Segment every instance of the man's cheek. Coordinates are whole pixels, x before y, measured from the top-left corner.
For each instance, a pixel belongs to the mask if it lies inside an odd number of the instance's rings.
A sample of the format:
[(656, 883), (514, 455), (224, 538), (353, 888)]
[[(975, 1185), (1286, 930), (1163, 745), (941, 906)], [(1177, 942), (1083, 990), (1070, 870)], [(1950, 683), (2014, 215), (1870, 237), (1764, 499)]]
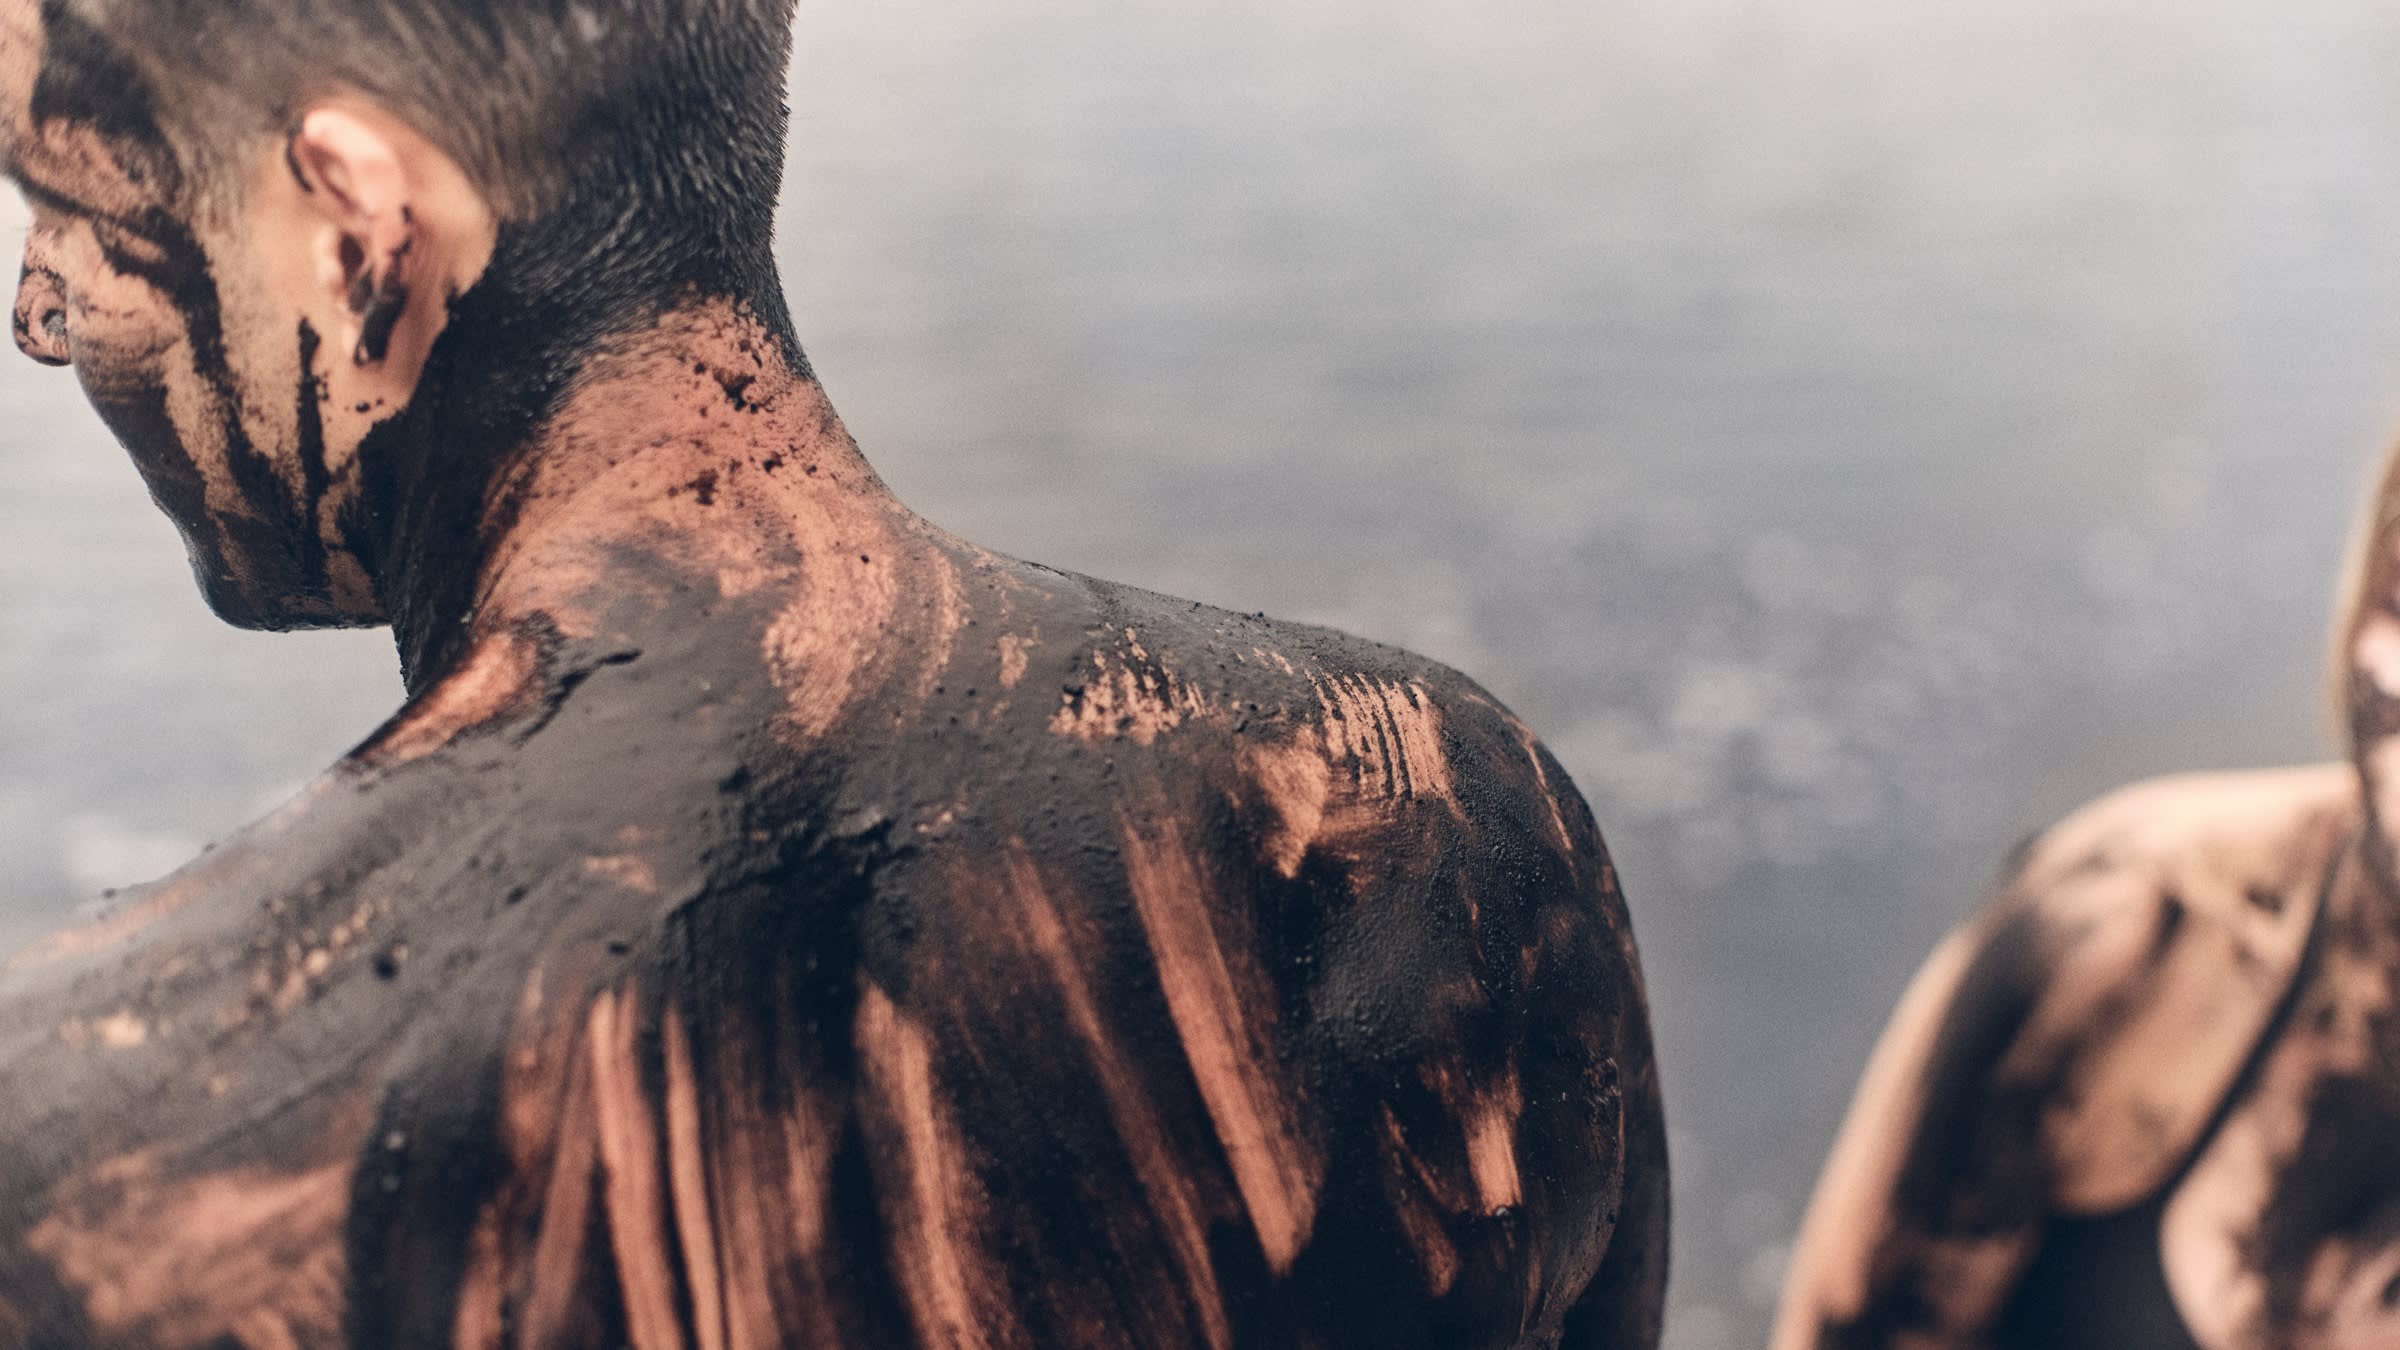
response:
[(86, 378), (82, 382), (88, 399), (142, 473), (162, 507), (181, 524), (194, 520), (205, 507), (205, 479), (176, 426), (165, 386), (126, 378)]
[(83, 329), (74, 336), (74, 370), (88, 400), (139, 469), (154, 498), (178, 525), (188, 528), (199, 520), (207, 505), (207, 477), (201, 466), (208, 447), (191, 442), (190, 398), (179, 396), (168, 362), (175, 345), (156, 336), (103, 327)]

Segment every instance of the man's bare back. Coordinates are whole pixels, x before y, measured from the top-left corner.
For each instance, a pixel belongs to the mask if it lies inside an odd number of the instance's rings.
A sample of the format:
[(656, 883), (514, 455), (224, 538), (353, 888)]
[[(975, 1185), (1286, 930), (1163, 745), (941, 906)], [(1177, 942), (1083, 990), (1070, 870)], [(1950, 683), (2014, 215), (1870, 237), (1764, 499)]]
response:
[[(164, 396), (256, 415), (264, 374), (198, 340), (243, 322), (222, 264), (206, 292), (173, 292), (140, 265), (209, 236), (65, 187), (78, 168), (36, 93), (16, 114), (16, 172), (53, 206), (18, 331), (34, 355), (72, 357), (194, 544), (219, 609), (248, 620), (393, 622), (412, 690), (401, 713), (276, 817), (11, 963), (0, 977), (0, 1342), (52, 1345), (1618, 1346), (1655, 1343), (1664, 1263), (1666, 1158), (1642, 987), (1616, 879), (1588, 810), (1529, 731), (1456, 673), (1375, 644), (1118, 587), (987, 554), (918, 520), (883, 490), (828, 407), (772, 302), (685, 285), (598, 334), (524, 329), (522, 278), (539, 271), (503, 212), (492, 234), (425, 148), (369, 111), (308, 119), (252, 191), (357, 232), (300, 335), (292, 464), (249, 422), (153, 445), (95, 353), (50, 332), (106, 335), (100, 288), (167, 302)], [(370, 385), (415, 360), (439, 392), (380, 415)], [(298, 546), (261, 527), (264, 501), (306, 523)], [(385, 169), (424, 192), (377, 201)]]

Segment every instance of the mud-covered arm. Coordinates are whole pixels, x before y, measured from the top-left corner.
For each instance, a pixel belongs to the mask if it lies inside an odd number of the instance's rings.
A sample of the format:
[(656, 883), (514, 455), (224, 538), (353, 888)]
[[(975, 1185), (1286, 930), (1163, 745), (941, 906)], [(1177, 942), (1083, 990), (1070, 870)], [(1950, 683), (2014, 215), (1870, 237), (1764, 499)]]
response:
[(1648, 1060), (1649, 1040), (1646, 1018), (1638, 1039), (1646, 1059), (1627, 1085), (1623, 1204), (1603, 1263), (1564, 1323), (1561, 1350), (1649, 1350), (1661, 1343), (1669, 1262), (1670, 1216), (1670, 1170), (1659, 1078), (1654, 1061)]
[(1996, 1075), (2040, 990), (2022, 930), (1989, 915), (1941, 946), (1914, 979), (1879, 1043), (1830, 1156), (1795, 1250), (1774, 1340), (1778, 1350), (1887, 1344), (1905, 1336), (1939, 1344), (1971, 1344), (1996, 1316), (2036, 1240), (2049, 1201), (2038, 1134), (2024, 1117), (2031, 1102), (2015, 1101)]
[(2051, 1217), (2110, 1213), (2154, 1194), (2190, 1152), (2292, 983), (2328, 865), (2353, 817), (2348, 776), (2338, 765), (2319, 769), (2164, 780), (2128, 789), (2079, 812), (2035, 841), (1990, 904), (1933, 954), (1905, 994), (1873, 1056), (1822, 1176), (1794, 1254), (1775, 1337), (1777, 1348), (1977, 1345), (2000, 1315)]

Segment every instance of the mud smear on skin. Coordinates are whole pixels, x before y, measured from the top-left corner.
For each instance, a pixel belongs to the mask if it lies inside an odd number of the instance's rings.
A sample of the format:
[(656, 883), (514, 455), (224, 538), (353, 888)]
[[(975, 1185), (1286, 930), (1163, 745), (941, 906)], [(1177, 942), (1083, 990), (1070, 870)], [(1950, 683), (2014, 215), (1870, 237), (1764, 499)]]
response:
[[(295, 516), (279, 521), (206, 509), (206, 474), (176, 431), (166, 411), (166, 370), (114, 372), (120, 379), (86, 379), (86, 390), (110, 427), (131, 450), (161, 506), (186, 533), (196, 576), (220, 618), (241, 627), (283, 629), (338, 622), (324, 570), (323, 542), (270, 459), (254, 446), (242, 419), (242, 395), (228, 359), (221, 303), (208, 259), (192, 230), (158, 202), (175, 201), (182, 181), (158, 122), (147, 83), (111, 44), (54, 0), (45, 0), (47, 52), (33, 91), (30, 113), (36, 129), (55, 124), (88, 129), (102, 139), (136, 196), (154, 202), (135, 210), (102, 211), (27, 183), (28, 192), (87, 219), (107, 266), (150, 287), (182, 317), (192, 372), (207, 393), (218, 449), (239, 499), (246, 503), (285, 503)], [(271, 611), (259, 598), (278, 597)]]
[(298, 503), (300, 520), (305, 528), (301, 531), (299, 564), (304, 575), (328, 579), (329, 556), (322, 535), (322, 505), (331, 486), (323, 424), (323, 405), (329, 396), (315, 366), (322, 342), (313, 325), (303, 318), (297, 326), (297, 367), (300, 382), (295, 401), (296, 457), (302, 474)]
[[(255, 447), (243, 421), (242, 395), (229, 363), (220, 301), (208, 259), (188, 228), (157, 209), (128, 231), (153, 249), (147, 256), (100, 235), (109, 265), (152, 286), (182, 315), (193, 372), (208, 392), (221, 454), (240, 502), (282, 504), (285, 518), (277, 521), (239, 513), (206, 514), (235, 578), (203, 577), (214, 609), (229, 622), (252, 628), (281, 629), (336, 623), (317, 529), (270, 458)], [(256, 597), (276, 596), (277, 608), (269, 612)]]
[[(1856, 1316), (1823, 1323), (1822, 1344), (1843, 1347), (1883, 1346), (1913, 1335), (1951, 1334), (1954, 1324), (1921, 1274), (1945, 1245), (2020, 1244), (2023, 1260), (2039, 1264), (2062, 1180), (2049, 1156), (2056, 1105), (2081, 1090), (2094, 1056), (2117, 1039), (2152, 1000), (2186, 928), (2188, 909), (2174, 893), (2159, 894), (2144, 950), (2092, 1016), (2038, 1056), (2035, 1073), (2001, 1071), (2022, 1046), (2076, 937), (2043, 912), (2026, 871), (2037, 853), (2030, 843), (2013, 852), (2006, 889), (2017, 890), (1982, 931), (1935, 1038), (1922, 1090), (1928, 1113), (1918, 1122), (1892, 1194), (1894, 1231), (1880, 1242), (1866, 1302)], [(2003, 1344), (2046, 1344), (2060, 1335), (2037, 1322), (2046, 1294), (2036, 1289), (2029, 1304), (2023, 1290), (2003, 1317)], [(2115, 865), (2104, 849), (2068, 866), (2068, 875), (2103, 875)], [(2155, 1212), (2135, 1240), (2157, 1245)], [(2150, 1282), (2159, 1280), (2152, 1255)]]
[[(2193, 1345), (2196, 1336), (2279, 1335), (2359, 1311), (2356, 1284), (2382, 1255), (2351, 1235), (2381, 1232), (2379, 1174), (2344, 1164), (2341, 1139), (2379, 1108), (2339, 1080), (2387, 1052), (2361, 1049), (2392, 965), (2389, 901), (2369, 875), (2357, 772), (2345, 764), (2174, 777), (2127, 788), (2079, 811), (2034, 841), (1981, 918), (1934, 957), (1896, 1015), (1810, 1222), (1812, 1311), (1814, 1343), (1867, 1346), (1916, 1335), (2024, 1346)], [(1848, 1213), (1822, 1198), (1846, 1190), (1867, 1203)], [(2323, 1177), (2342, 1177), (2342, 1202), (2324, 1204)]]
[(1853, 1316), (1825, 1319), (1814, 1343), (1843, 1350), (1866, 1350), (1945, 1330), (1948, 1320), (1917, 1273), (1946, 1243), (2029, 1235), (2038, 1225), (2051, 1187), (2040, 1147), (2040, 1116), (2050, 1081), (1989, 1083), (1989, 1077), (2037, 1007), (2044, 971), (2037, 920), (2020, 914), (1972, 962), (1936, 1037), (1924, 1097), (1931, 1111), (1914, 1130), (1894, 1188), (1892, 1231), (1879, 1242), (1864, 1302)]
[(117, 152), (118, 163), (136, 188), (165, 201), (181, 193), (182, 176), (158, 121), (149, 87), (138, 71), (111, 42), (70, 11), (64, 0), (42, 0), (41, 11), (46, 53), (32, 90), (29, 111), (33, 124), (64, 122), (89, 127)]
[[(709, 576), (627, 547), (593, 583), (589, 637), (528, 621), (513, 638), (535, 653), (524, 693), (417, 757), (376, 769), (374, 744), (308, 808), (304, 832), (232, 844), (165, 935), (106, 958), (115, 970), (44, 1014), (93, 1017), (137, 989), (147, 1026), (206, 1024), (290, 944), (323, 946), (366, 896), (375, 910), (287, 1008), (259, 1010), (186, 1074), (265, 1085), (310, 1062), (324, 1095), (373, 1101), (373, 1123), (351, 1136), (345, 1333), (356, 1345), (415, 1345), (499, 1308), (609, 1335), (660, 1319), (690, 1338), (726, 1319), (877, 1344), (966, 1315), (992, 1345), (1115, 1344), (1133, 1326), (1210, 1344), (1212, 1324), (1253, 1343), (1509, 1346), (1566, 1320), (1656, 1316), (1644, 1264), (1664, 1174), (1623, 1170), (1658, 1158), (1655, 1091), (1621, 906), (1590, 818), (1479, 689), (1399, 652), (1011, 563), (912, 528), (880, 541), (906, 597), (957, 585), (954, 612), (907, 608), (829, 730), (793, 738), (791, 692), (755, 656), (794, 592), (788, 580), (728, 593)], [(1261, 844), (1282, 816), (1272, 788), (1241, 770), (1243, 744), (1327, 744), (1340, 730), (1318, 687), (1352, 675), (1426, 690), (1459, 802), (1407, 794), (1366, 746), (1326, 764), (1346, 828), (1307, 842), (1290, 871)], [(1233, 1007), (1263, 1044), (1248, 1061), (1288, 1125), (1264, 1133), (1312, 1204), (1277, 1240), (1239, 1168), (1201, 1022)], [(58, 1179), (155, 1131), (190, 1142), (194, 1172), (223, 1167), (257, 1100), (166, 1092), (155, 1102), (4, 1172)], [(1225, 709), (1153, 737), (1061, 735), (1050, 726), (1134, 631), (1154, 677)], [(1155, 885), (1203, 924), (1163, 930), (1124, 897)], [(175, 1080), (165, 1031), (111, 1065)], [(858, 566), (851, 552), (769, 555), (778, 576)], [(320, 1157), (329, 1140), (295, 1124), (244, 1145)], [(1033, 894), (1071, 941), (1041, 949), (1017, 919)], [(1171, 967), (1221, 964), (1227, 994), (1170, 989)], [(38, 1075), (72, 1085), (95, 1069), (53, 1041)], [(737, 510), (760, 468), (745, 460), (704, 511)], [(1007, 642), (1045, 634), (1006, 700)], [(1525, 1179), (1495, 1199), (1476, 1139)], [(167, 975), (179, 957), (264, 949), (258, 958)], [(10, 1213), (53, 1192), (23, 1180)], [(1440, 997), (1395, 999), (1394, 979)]]
[[(2308, 1100), (2306, 1133), (2275, 1181), (2275, 1201), (2264, 1214), (2255, 1260), (2267, 1281), (2267, 1312), (2273, 1326), (2304, 1325), (2322, 1291), (2308, 1287), (2321, 1276), (2317, 1261), (2330, 1245), (2352, 1246), (2367, 1255), (2389, 1250), (2400, 1238), (2400, 1163), (2389, 1143), (2400, 1131), (2400, 1096), (2388, 1082), (2338, 1076), (2324, 1081)], [(2400, 1305), (2400, 1285), (2387, 1285), (2379, 1297), (2386, 1314)], [(2394, 1042), (2388, 1022), (2377, 1039), (2388, 1047)]]
[(339, 512), (339, 532), (376, 584), (398, 640), (404, 682), (420, 690), (458, 660), (467, 632), (458, 619), (476, 608), (476, 589), (493, 548), (514, 526), (522, 505), (523, 452), (555, 414), (595, 349), (644, 333), (675, 303), (715, 294), (766, 294), (775, 300), (746, 306), (788, 368), (803, 380), (810, 370), (783, 306), (770, 252), (756, 243), (687, 250), (657, 241), (630, 241), (627, 251), (595, 267), (587, 220), (623, 216), (620, 184), (611, 195), (574, 199), (538, 220), (502, 223), (483, 281), (446, 300), (449, 315), (410, 405), (368, 430), (358, 452), (360, 490)]
[[(384, 590), (414, 701), (293, 809), (127, 904), (141, 920), (12, 973), (0, 1029), (0, 1091), (0, 1269), (51, 1281), (67, 1334), (416, 1347), (480, 1327), (565, 1343), (826, 1343), (1104, 1347), (1153, 1340), (1401, 1348), (1654, 1340), (1665, 1241), (1665, 1139), (1632, 935), (1598, 828), (1556, 764), (1487, 694), (1449, 670), (1344, 635), (1246, 617), (986, 554), (890, 504), (813, 388), (779, 302), (742, 309), (687, 353), (690, 437), (609, 449), (653, 493), (523, 612), (484, 614), (476, 587), (539, 482), (511, 457), (557, 416), (596, 352), (656, 334), (662, 311), (705, 294), (776, 294), (764, 246), (700, 257), (639, 239), (593, 271), (588, 232), (566, 217), (504, 228), (486, 282), (455, 298), (419, 399), (366, 437), (342, 535)], [(228, 1178), (342, 1182), (342, 1212), (268, 1215), (251, 1243), (343, 1274), (304, 1290), (257, 1278), (210, 1282), (203, 1226), (157, 1224)], [(49, 1252), (148, 1251), (140, 1268), (44, 1265)], [(773, 356), (793, 373), (793, 405), (746, 376)]]

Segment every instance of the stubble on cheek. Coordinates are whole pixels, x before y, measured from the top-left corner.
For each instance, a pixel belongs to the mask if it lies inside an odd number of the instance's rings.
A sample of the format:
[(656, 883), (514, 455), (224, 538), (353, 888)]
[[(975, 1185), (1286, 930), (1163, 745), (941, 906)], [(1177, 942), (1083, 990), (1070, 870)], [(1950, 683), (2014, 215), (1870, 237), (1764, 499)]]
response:
[[(279, 311), (240, 279), (251, 274), (239, 243), (191, 236), (136, 240), (148, 251), (94, 232), (99, 255), (86, 258), (89, 293), (78, 298), (75, 360), (88, 394), (129, 452), (158, 502), (183, 533), (198, 577), (220, 616), (240, 626), (275, 628), (356, 622), (374, 609), (371, 587), (355, 560), (326, 542), (327, 523), (348, 495), (345, 483), (327, 481), (322, 444), (300, 445), (324, 396)], [(236, 282), (229, 295), (219, 278), (228, 265)]]
[[(130, 457), (157, 505), (180, 530), (201, 580), (213, 594), (247, 588), (250, 566), (233, 542), (252, 513), (239, 496), (226, 465), (216, 396), (195, 373), (188, 341), (175, 325), (154, 312), (146, 315), (140, 297), (108, 293), (143, 283), (119, 276), (103, 284), (100, 295), (76, 299), (72, 318), (76, 374), (90, 402)], [(152, 299), (151, 311), (165, 308)]]
[(184, 444), (178, 429), (174, 395), (165, 376), (164, 349), (146, 350), (78, 337), (76, 373), (89, 401), (134, 463), (159, 507), (168, 515), (195, 550), (206, 541), (199, 534), (209, 513), (209, 484), (198, 460)]

